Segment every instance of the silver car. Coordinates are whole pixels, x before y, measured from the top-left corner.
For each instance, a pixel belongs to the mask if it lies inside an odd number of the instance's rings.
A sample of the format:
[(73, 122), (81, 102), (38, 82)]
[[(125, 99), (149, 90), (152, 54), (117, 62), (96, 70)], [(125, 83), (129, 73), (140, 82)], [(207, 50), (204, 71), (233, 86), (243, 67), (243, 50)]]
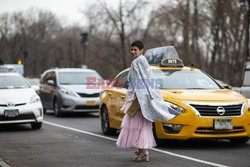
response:
[[(41, 75), (39, 96), (40, 95), (45, 112), (46, 109), (53, 109), (56, 116), (60, 116), (62, 113), (69, 112), (98, 112), (99, 104), (99, 96), (102, 90), (101, 88), (93, 88), (93, 84), (97, 84), (98, 81), (102, 81), (103, 79), (96, 71), (91, 69), (71, 68), (58, 68), (52, 69), (46, 71)], [(90, 79), (92, 83), (92, 86), (87, 84)]]

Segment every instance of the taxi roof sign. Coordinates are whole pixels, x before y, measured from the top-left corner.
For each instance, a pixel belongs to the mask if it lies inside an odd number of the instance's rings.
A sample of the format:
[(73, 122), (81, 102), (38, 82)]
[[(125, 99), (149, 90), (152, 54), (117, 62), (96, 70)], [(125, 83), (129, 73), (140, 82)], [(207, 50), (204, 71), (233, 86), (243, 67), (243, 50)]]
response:
[(160, 66), (163, 67), (183, 67), (184, 66), (182, 61), (180, 59), (176, 58), (167, 58), (162, 60), (161, 61)]
[(146, 54), (144, 54), (147, 59), (149, 64), (152, 65), (160, 65), (162, 60), (164, 60), (170, 58), (175, 59), (179, 59), (178, 53), (177, 52), (175, 48), (173, 47), (175, 46), (163, 46), (165, 47), (160, 47), (149, 49), (144, 53)]

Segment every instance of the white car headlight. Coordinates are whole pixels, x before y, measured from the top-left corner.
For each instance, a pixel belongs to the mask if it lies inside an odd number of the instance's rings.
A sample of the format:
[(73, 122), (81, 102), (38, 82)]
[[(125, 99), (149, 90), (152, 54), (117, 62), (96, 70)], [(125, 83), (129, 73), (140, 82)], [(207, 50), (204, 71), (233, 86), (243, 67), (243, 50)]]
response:
[(30, 103), (36, 103), (41, 102), (40, 97), (37, 95), (33, 95), (30, 99)]
[(168, 102), (165, 102), (169, 105), (170, 113), (174, 112), (172, 113), (180, 114), (184, 112), (184, 109), (172, 103)]
[(78, 95), (74, 92), (70, 90), (64, 88), (60, 88), (60, 91), (61, 93), (73, 96), (77, 96)]

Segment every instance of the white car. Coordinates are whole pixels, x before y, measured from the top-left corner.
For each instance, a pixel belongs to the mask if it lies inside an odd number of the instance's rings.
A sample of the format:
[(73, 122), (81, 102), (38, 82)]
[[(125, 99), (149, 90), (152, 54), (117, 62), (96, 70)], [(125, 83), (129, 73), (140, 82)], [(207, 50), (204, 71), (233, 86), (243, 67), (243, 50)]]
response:
[(1, 65), (0, 66), (0, 73), (4, 73), (9, 71), (8, 70), (7, 67), (5, 67)]
[(31, 123), (32, 130), (33, 129), (39, 129), (42, 127), (43, 117), (43, 109), (42, 104), (40, 98), (36, 93), (34, 89), (33, 89), (25, 78), (19, 74), (15, 73), (0, 73), (0, 124), (24, 123)]

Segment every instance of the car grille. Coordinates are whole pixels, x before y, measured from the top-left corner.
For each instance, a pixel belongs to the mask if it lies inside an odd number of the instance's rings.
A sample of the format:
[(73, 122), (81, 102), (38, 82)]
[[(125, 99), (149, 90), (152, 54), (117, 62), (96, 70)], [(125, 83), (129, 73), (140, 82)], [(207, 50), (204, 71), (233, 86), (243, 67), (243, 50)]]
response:
[(99, 109), (99, 105), (91, 106), (79, 105), (75, 107), (76, 110), (80, 110), (83, 109), (81, 110), (85, 109), (83, 110), (92, 109)]
[[(193, 107), (199, 112), (201, 116), (237, 116), (241, 115), (242, 104), (232, 105), (218, 105), (214, 106), (208, 105), (201, 105), (189, 104)], [(217, 108), (219, 107), (223, 107), (225, 109), (225, 113), (222, 115), (221, 115), (217, 112)]]
[(89, 94), (83, 93), (77, 93), (79, 96), (84, 97), (99, 97), (100, 93)]
[(28, 114), (24, 114), (14, 117), (6, 117), (2, 115), (0, 117), (0, 121), (7, 121), (22, 120), (28, 120), (32, 119), (32, 120), (36, 119), (35, 115), (32, 113)]
[(229, 130), (214, 130), (213, 128), (207, 127), (200, 127), (196, 129), (195, 133), (198, 134), (212, 134), (214, 135), (218, 134), (216, 135), (226, 134), (241, 133), (245, 131), (243, 127), (233, 127), (233, 129)]
[(18, 103), (20, 104), (15, 104), (15, 106), (21, 106), (27, 104), (25, 103)]
[[(13, 106), (19, 106), (26, 105), (26, 103), (18, 103)], [(5, 104), (0, 104), (0, 107), (7, 107), (9, 105)]]

